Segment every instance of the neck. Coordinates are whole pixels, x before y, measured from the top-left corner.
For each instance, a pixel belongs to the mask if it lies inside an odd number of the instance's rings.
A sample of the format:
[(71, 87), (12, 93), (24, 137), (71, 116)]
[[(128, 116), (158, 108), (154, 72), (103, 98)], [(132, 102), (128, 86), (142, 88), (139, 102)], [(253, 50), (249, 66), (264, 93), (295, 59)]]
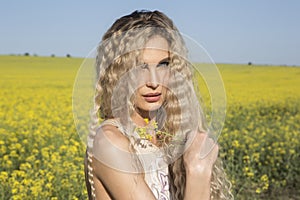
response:
[[(152, 122), (148, 122), (148, 125), (145, 120), (146, 119), (148, 119), (150, 121), (155, 120), (156, 116), (157, 110), (153, 111), (147, 111), (139, 112), (136, 110), (131, 117), (132, 121), (139, 127), (144, 127), (149, 126), (149, 123), (151, 123)], [(152, 135), (152, 139), (150, 141), (155, 145), (157, 145), (157, 142), (156, 133), (154, 132), (150, 135)], [(150, 128), (151, 128), (151, 124), (150, 124)], [(153, 131), (155, 130), (151, 130)]]
[(156, 116), (157, 110), (152, 111), (148, 111), (142, 110), (137, 108), (133, 114), (132, 117), (133, 122), (137, 125), (139, 126), (143, 126), (147, 125), (144, 119), (148, 119), (150, 121), (156, 118)]

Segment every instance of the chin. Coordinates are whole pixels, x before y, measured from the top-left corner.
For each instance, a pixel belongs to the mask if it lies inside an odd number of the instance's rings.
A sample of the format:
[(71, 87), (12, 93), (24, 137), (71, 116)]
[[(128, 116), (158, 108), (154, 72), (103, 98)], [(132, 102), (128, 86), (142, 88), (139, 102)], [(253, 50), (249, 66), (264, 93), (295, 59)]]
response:
[(139, 106), (139, 108), (145, 111), (153, 111), (157, 110), (162, 106), (162, 102), (157, 102), (153, 103), (145, 103), (143, 106)]
[(146, 109), (144, 110), (153, 111), (157, 110), (163, 105), (161, 103), (155, 103), (152, 105), (146, 106)]

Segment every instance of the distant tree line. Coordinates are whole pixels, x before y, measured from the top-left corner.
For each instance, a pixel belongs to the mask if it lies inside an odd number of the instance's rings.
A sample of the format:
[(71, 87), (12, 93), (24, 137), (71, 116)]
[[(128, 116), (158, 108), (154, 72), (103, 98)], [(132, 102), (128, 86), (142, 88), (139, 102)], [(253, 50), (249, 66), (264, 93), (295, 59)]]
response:
[[(26, 52), (22, 55), (26, 56), (30, 56), (30, 53)], [(68, 58), (73, 57), (69, 54), (66, 54), (67, 59)], [(55, 57), (55, 54), (51, 54), (50, 57)], [(38, 55), (37, 54), (33, 54), (33, 56), (37, 57)]]

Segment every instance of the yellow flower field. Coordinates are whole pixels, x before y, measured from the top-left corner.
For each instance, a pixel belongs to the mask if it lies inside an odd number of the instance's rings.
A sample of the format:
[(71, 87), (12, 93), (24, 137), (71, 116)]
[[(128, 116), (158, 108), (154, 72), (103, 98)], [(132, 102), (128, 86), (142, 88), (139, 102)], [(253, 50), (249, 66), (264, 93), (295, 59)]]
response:
[[(83, 60), (79, 58), (61, 58), (10, 56), (0, 56), (0, 93), (1, 97), (0, 106), (0, 199), (83, 199), (87, 199), (83, 168), (83, 159), (85, 152), (85, 147), (77, 134), (73, 120), (72, 105), (72, 93), (74, 80), (78, 69)], [(237, 199), (300, 199), (300, 83), (300, 67), (252, 66), (228, 65), (218, 65), (223, 78), (227, 95), (227, 114), (224, 128), (219, 140), (222, 148), (220, 154), (223, 159), (227, 173), (233, 184), (233, 192)]]
[(300, 67), (258, 66), (220, 65), (219, 67), (224, 80), (228, 100), (225, 125), (219, 141), (222, 147), (221, 157), (224, 157), (228, 175), (232, 182), (236, 199), (300, 199), (300, 191), (299, 187), (300, 181), (300, 74)]

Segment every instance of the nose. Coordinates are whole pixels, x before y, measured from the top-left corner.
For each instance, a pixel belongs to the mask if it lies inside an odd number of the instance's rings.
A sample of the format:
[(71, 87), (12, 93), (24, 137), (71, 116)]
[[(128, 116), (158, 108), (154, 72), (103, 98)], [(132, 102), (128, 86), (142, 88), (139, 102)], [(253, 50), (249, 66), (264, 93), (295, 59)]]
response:
[(159, 85), (157, 72), (156, 72), (155, 68), (153, 69), (154, 68), (150, 68), (149, 73), (150, 71), (149, 76), (149, 78), (146, 83), (146, 86), (152, 88), (152, 89), (156, 89)]

